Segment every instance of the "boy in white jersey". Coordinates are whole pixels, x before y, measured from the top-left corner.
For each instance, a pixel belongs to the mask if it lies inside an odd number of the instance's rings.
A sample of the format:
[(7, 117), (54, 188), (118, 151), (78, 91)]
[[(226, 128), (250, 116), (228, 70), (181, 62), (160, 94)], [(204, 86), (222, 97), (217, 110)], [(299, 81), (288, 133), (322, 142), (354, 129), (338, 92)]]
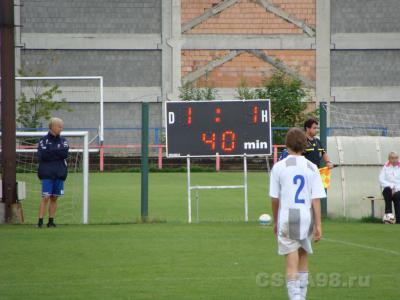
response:
[(322, 231), (321, 226), (320, 199), (326, 197), (326, 195), (318, 169), (315, 165), (306, 159), (302, 154), (307, 144), (306, 136), (303, 131), (297, 128), (291, 128), (286, 135), (286, 144), (289, 154), (286, 158), (276, 163), (272, 170), (270, 180), (270, 195), (272, 202), (272, 206), (274, 221), (274, 232), (277, 237), (278, 243), (278, 253), (285, 256), (287, 285), (289, 300), (301, 300), (306, 299), (308, 280), (308, 262), (307, 257), (308, 253), (312, 253), (311, 241), (314, 234), (314, 241), (320, 240)]

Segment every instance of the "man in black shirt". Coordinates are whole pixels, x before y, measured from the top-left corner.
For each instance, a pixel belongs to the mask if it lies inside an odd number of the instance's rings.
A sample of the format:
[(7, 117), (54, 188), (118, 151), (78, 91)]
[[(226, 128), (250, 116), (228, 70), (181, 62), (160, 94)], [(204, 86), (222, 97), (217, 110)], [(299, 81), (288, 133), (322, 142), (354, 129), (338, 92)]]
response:
[(316, 137), (318, 125), (318, 122), (314, 119), (308, 119), (304, 124), (304, 128), (307, 139), (307, 146), (303, 155), (310, 161), (315, 164), (319, 169), (320, 167), (322, 158), (325, 162), (327, 167), (331, 169), (333, 166), (325, 150), (322, 146), (320, 140)]

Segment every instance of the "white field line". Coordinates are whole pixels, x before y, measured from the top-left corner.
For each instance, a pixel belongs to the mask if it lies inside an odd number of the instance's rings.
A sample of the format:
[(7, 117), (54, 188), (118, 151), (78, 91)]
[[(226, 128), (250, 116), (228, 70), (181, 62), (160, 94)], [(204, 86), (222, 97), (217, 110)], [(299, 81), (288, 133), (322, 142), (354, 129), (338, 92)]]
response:
[(362, 244), (351, 242), (339, 240), (328, 238), (322, 238), (322, 240), (330, 242), (342, 244), (344, 245), (356, 247), (364, 249), (376, 251), (383, 252), (391, 254), (400, 256), (400, 252), (399, 251), (391, 250), (383, 248), (370, 246)]
[[(237, 280), (252, 279), (256, 276), (252, 274), (247, 276), (223, 276), (209, 277), (211, 276), (203, 277), (164, 277), (144, 278), (136, 278), (138, 277), (114, 280), (112, 279), (100, 279), (102, 278), (94, 279), (74, 280), (58, 282), (53, 284), (60, 286), (77, 285), (82, 285), (115, 283), (116, 281), (120, 283), (134, 283), (140, 281), (160, 282), (177, 281), (209, 281), (218, 280), (222, 281), (229, 280)], [(6, 282), (0, 283), (0, 288), (3, 288), (17, 286), (19, 287), (24, 286), (48, 286), (48, 282), (44, 281), (36, 282), (26, 282)]]

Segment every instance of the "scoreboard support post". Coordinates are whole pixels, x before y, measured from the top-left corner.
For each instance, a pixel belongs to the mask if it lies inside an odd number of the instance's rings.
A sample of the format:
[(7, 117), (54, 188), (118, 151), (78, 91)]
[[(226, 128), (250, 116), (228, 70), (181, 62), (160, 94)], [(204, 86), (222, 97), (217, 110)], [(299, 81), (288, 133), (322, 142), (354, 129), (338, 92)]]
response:
[(245, 153), (243, 157), (244, 171), (244, 196), (245, 204), (244, 202), (245, 208), (245, 222), (248, 222), (248, 188), (247, 181), (248, 183), (247, 176), (247, 157)]
[[(191, 164), (190, 159), (191, 158), (188, 154), (187, 159), (187, 182), (188, 204), (188, 224), (192, 223), (192, 204), (191, 191), (194, 190), (198, 191), (199, 190), (206, 190), (215, 189), (219, 190), (224, 189), (244, 189), (244, 208), (245, 214), (244, 216), (245, 222), (248, 222), (248, 182), (247, 177), (248, 179), (247, 162), (247, 157), (245, 154), (243, 157), (244, 171), (243, 169), (244, 175), (244, 185), (237, 185), (215, 186), (198, 186), (200, 185), (192, 186), (191, 183), (191, 175), (190, 168)], [(199, 198), (197, 195), (197, 223), (199, 220)]]
[(187, 156), (187, 184), (188, 202), (188, 223), (192, 223), (192, 219), (191, 204), (191, 189), (190, 166), (190, 156)]

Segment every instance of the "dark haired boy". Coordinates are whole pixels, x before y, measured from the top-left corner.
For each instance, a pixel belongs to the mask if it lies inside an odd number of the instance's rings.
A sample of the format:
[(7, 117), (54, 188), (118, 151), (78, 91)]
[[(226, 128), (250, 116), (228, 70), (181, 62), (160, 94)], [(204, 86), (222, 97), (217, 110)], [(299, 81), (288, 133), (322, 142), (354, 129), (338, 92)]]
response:
[(272, 202), (272, 206), (274, 221), (274, 232), (277, 237), (278, 245), (278, 255), (285, 255), (285, 267), (289, 300), (299, 300), (306, 299), (308, 280), (308, 254), (312, 252), (311, 242), (313, 234), (315, 242), (320, 240), (322, 232), (321, 224), (320, 199), (326, 197), (326, 195), (318, 169), (315, 165), (306, 159), (302, 154), (307, 144), (305, 133), (301, 129), (293, 128), (288, 131), (286, 138), (286, 144), (289, 155), (285, 158), (275, 164), (272, 170), (270, 180), (270, 195)]

